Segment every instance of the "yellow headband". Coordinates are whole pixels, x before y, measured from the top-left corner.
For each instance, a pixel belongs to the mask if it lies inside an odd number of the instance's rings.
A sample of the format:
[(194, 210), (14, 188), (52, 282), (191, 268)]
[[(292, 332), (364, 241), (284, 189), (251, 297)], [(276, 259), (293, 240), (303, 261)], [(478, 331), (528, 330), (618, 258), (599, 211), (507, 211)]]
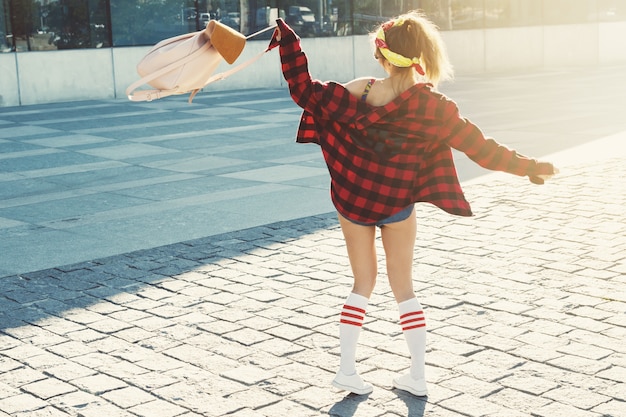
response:
[(387, 22), (381, 26), (376, 35), (375, 44), (385, 58), (394, 66), (404, 68), (413, 66), (417, 70), (420, 75), (425, 75), (424, 71), (420, 64), (420, 60), (418, 57), (408, 58), (390, 50), (385, 39), (385, 30), (395, 26), (399, 26), (404, 23), (404, 19), (401, 18), (394, 21)]

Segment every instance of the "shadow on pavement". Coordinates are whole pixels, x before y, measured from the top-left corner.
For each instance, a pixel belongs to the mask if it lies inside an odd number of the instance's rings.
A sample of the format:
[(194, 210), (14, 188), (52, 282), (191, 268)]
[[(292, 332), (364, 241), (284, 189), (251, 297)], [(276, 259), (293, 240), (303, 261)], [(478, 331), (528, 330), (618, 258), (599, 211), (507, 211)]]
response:
[(350, 417), (355, 416), (358, 408), (360, 404), (366, 401), (369, 397), (369, 395), (358, 395), (350, 393), (346, 396), (340, 401), (334, 404), (329, 411), (328, 415), (335, 417)]
[(427, 403), (427, 397), (416, 397), (400, 390), (394, 389), (393, 391), (398, 397), (402, 401), (406, 404), (408, 410), (407, 417), (424, 417)]
[[(0, 331), (12, 335), (12, 330), (29, 324), (36, 325), (48, 317), (64, 317), (72, 310), (86, 308), (102, 302), (116, 304), (125, 308), (129, 306), (142, 310), (142, 301), (154, 308), (150, 301), (167, 301), (167, 296), (177, 296), (181, 287), (175, 281), (187, 274), (197, 274), (193, 279), (205, 279), (206, 294), (187, 294), (196, 304), (206, 301), (220, 304), (217, 294), (224, 292), (224, 277), (236, 284), (250, 285), (259, 283), (259, 275), (269, 278), (287, 273), (248, 264), (244, 258), (252, 255), (255, 251), (296, 240), (307, 234), (336, 225), (336, 215), (328, 214), (272, 224), (129, 253), (61, 267), (0, 278)], [(220, 269), (219, 265), (225, 262), (233, 263), (241, 261), (240, 276), (214, 277), (208, 271)], [(150, 293), (156, 290), (162, 293), (156, 298)], [(214, 286), (209, 282), (213, 277), (216, 281)], [(211, 292), (217, 296), (210, 297)]]

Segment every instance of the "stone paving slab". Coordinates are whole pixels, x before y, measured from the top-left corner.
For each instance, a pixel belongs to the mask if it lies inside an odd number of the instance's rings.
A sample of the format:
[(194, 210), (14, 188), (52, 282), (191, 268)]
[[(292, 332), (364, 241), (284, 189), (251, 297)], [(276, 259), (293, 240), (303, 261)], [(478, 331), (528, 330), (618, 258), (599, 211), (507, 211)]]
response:
[(0, 119), (4, 122), (0, 130), (0, 254), (0, 276), (23, 273), (177, 242), (330, 211), (332, 207), (328, 198), (328, 175), (317, 148), (298, 146), (293, 139), (300, 111), (284, 90), (259, 89), (206, 95), (190, 105), (181, 97), (151, 103), (133, 103), (122, 100), (101, 100), (0, 109)]
[(465, 186), (477, 216), (470, 218), (454, 218), (426, 205), (418, 205), (419, 227), (415, 266), (416, 288), (426, 311), (429, 332), (427, 359), (428, 398), (416, 398), (391, 388), (391, 378), (409, 366), (405, 343), (397, 323), (395, 302), (383, 275), (371, 301), (358, 352), (358, 371), (376, 387), (370, 396), (346, 395), (329, 387), (338, 363), (338, 328), (336, 316), (352, 282), (336, 217), (329, 214), (297, 219), (2, 279), (0, 351), (0, 415), (21, 416), (319, 416), (626, 416), (624, 321), (626, 314), (626, 224), (623, 217), (625, 164), (623, 158), (608, 158), (601, 163), (564, 166), (561, 177), (540, 188), (518, 178), (495, 175)]

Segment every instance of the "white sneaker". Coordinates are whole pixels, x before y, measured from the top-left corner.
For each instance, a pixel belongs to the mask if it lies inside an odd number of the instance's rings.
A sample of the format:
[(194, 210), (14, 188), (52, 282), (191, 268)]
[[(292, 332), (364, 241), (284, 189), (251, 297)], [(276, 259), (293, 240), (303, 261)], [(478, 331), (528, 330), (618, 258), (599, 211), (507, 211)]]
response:
[(425, 379), (413, 379), (409, 373), (393, 379), (393, 386), (398, 389), (406, 391), (416, 396), (427, 396), (427, 387)]
[(346, 390), (359, 395), (363, 395), (371, 393), (373, 389), (372, 385), (365, 383), (361, 378), (356, 372), (351, 375), (346, 375), (339, 370), (331, 384), (338, 389)]

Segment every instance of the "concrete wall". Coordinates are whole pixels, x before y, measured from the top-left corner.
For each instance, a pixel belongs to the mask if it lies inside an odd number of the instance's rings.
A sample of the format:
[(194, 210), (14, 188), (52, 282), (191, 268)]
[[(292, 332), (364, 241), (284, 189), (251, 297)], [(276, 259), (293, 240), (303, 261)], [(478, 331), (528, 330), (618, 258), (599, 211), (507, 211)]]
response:
[[(442, 33), (452, 62), (457, 74), (519, 70), (565, 66), (614, 64), (626, 62), (626, 22), (612, 22), (569, 25), (448, 31)], [(90, 99), (125, 98), (126, 87), (139, 78), (134, 67), (151, 47), (119, 48), (12, 53), (0, 54), (0, 106), (11, 106)], [(308, 38), (303, 40), (303, 46), (310, 59), (310, 70), (315, 78), (344, 82), (355, 77), (372, 75), (383, 76), (382, 71), (373, 58), (373, 51), (368, 36), (329, 38)], [(284, 87), (277, 50), (264, 55), (256, 64), (231, 77), (208, 86), (207, 90)], [(268, 41), (249, 41), (237, 63), (243, 62), (264, 50)], [(216, 72), (222, 72), (230, 67), (223, 62)]]
[(113, 78), (113, 63), (111, 57), (111, 49), (79, 49), (75, 50), (17, 53), (17, 64), (19, 73), (21, 104), (25, 105), (58, 101), (59, 97), (63, 101), (87, 100), (94, 97), (103, 98), (111, 98), (115, 97)]
[(559, 26), (548, 27), (544, 28), (544, 65), (548, 67), (557, 66), (570, 66), (596, 64), (599, 62), (599, 50), (598, 25), (591, 25), (577, 24), (579, 25)]
[(626, 22), (614, 22), (610, 23), (601, 24), (598, 29), (599, 37), (599, 44), (598, 51), (599, 63), (614, 64), (626, 62)]
[(16, 54), (13, 53), (7, 54), (0, 53), (0, 107), (5, 106), (15, 106), (20, 104), (19, 99), (19, 90), (16, 61)]

